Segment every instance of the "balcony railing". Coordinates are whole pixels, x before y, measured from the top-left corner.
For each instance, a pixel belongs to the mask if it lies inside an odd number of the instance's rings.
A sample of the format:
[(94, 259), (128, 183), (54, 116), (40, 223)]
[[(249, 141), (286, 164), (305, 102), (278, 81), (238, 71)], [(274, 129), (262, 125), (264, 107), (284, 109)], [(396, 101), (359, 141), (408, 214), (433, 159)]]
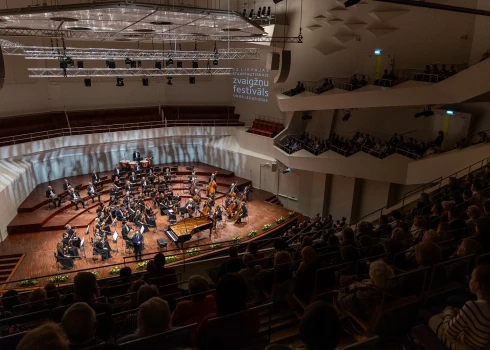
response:
[(0, 138), (0, 147), (5, 146), (49, 139), (60, 137), (78, 135), (123, 131), (147, 129), (182, 126), (198, 126), (202, 127), (209, 126), (237, 126), (238, 120), (231, 120), (217, 119), (215, 120), (172, 120), (164, 122), (160, 121), (130, 123), (105, 125), (97, 125), (81, 127), (75, 127), (55, 129), (31, 133), (9, 136)]

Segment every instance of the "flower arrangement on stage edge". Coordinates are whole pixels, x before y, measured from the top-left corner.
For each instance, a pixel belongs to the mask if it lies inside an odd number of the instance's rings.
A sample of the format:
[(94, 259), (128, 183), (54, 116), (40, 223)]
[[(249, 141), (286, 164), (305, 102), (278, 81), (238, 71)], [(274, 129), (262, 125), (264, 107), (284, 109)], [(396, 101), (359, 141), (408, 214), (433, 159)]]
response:
[(112, 267), (109, 271), (109, 274), (112, 275), (118, 275), (120, 272), (121, 268), (117, 266), (114, 266), (116, 267)]
[(51, 283), (60, 283), (67, 282), (69, 278), (69, 276), (67, 275), (57, 275), (50, 278), (49, 278), (48, 282)]
[(99, 278), (100, 274), (100, 272), (96, 270), (94, 270), (90, 272), (94, 275), (95, 275), (96, 278)]
[(191, 248), (186, 251), (185, 255), (186, 257), (190, 257), (195, 255), (199, 253), (199, 248), (197, 247), (193, 247), (195, 248)]
[(271, 224), (267, 224), (263, 225), (263, 226), (262, 230), (265, 231), (269, 230), (272, 226)]
[(234, 244), (236, 244), (240, 242), (242, 238), (243, 237), (237, 236), (232, 238), (231, 237), (231, 242)]
[(293, 211), (291, 211), (288, 213), (288, 217), (291, 217), (295, 215), (295, 212)]
[(252, 238), (257, 235), (257, 231), (255, 230), (251, 230), (247, 235), (248, 238)]
[(282, 216), (277, 219), (276, 220), (276, 224), (280, 224), (285, 221), (285, 218)]
[(147, 266), (148, 262), (148, 260), (138, 263), (136, 268), (138, 269), (136, 270), (145, 270)]
[(25, 279), (20, 281), (18, 284), (19, 286), (23, 287), (34, 286), (38, 285), (38, 280), (36, 279), (31, 279), (25, 278)]
[(165, 262), (168, 263), (174, 262), (174, 261), (178, 260), (178, 256), (176, 255), (169, 255), (171, 256), (166, 256), (165, 258)]
[(223, 245), (220, 243), (214, 243), (210, 245), (210, 248), (213, 249), (217, 249), (221, 247)]

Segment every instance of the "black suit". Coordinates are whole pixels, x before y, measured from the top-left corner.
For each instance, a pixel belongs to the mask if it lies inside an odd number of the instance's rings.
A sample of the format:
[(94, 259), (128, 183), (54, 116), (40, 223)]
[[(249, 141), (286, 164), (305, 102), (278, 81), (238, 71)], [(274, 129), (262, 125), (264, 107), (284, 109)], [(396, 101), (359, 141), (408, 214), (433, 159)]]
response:
[(93, 199), (97, 196), (100, 203), (101, 201), (100, 195), (97, 191), (96, 188), (92, 185), (87, 187), (87, 191), (89, 195), (92, 198), (93, 204), (95, 200)]
[(69, 183), (64, 183), (63, 186), (64, 191), (68, 191), (71, 186)]
[[(56, 206), (60, 207), (61, 203), (61, 198), (57, 197), (55, 192), (53, 188), (52, 190), (46, 190), (46, 196), (50, 202), (54, 204), (55, 208)], [(51, 198), (54, 197), (56, 198)]]
[(83, 199), (77, 193), (73, 192), (70, 194), (71, 202), (76, 205), (76, 209), (79, 210), (78, 205), (80, 202), (85, 209), (85, 205)]
[(118, 176), (119, 178), (120, 173), (120, 169), (116, 167), (115, 169), (114, 167), (114, 173), (113, 171), (114, 175), (114, 176)]
[(140, 153), (135, 151), (134, 153), (133, 151), (133, 161), (139, 161), (141, 158)]
[(92, 174), (92, 182), (94, 185), (100, 182), (100, 179), (97, 173), (93, 173), (95, 174)]

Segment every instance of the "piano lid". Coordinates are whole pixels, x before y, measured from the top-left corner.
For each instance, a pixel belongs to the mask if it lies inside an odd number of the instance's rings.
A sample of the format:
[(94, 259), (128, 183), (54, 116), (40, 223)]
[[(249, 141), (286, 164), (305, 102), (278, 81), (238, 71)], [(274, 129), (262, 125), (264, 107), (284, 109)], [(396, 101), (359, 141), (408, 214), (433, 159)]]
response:
[(183, 220), (174, 225), (170, 225), (170, 229), (178, 236), (194, 233), (208, 228), (212, 225), (213, 221), (209, 217), (205, 216), (200, 216), (202, 217), (188, 218)]

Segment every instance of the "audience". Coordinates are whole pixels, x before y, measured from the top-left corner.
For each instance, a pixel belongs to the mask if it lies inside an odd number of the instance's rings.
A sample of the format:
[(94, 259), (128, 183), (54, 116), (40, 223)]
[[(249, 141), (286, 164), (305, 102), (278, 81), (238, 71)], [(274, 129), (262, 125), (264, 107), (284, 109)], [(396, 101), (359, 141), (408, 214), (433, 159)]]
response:
[(169, 292), (178, 289), (177, 280), (177, 275), (174, 269), (165, 267), (165, 263), (166, 261), (165, 256), (161, 253), (157, 253), (154, 257), (153, 261), (155, 266), (155, 271), (149, 271), (147, 275), (145, 275), (145, 280), (147, 283), (157, 285), (159, 288), (164, 286), (164, 291)]
[[(158, 288), (154, 285), (143, 284), (138, 289), (136, 298), (137, 302), (137, 307), (139, 307), (144, 303), (154, 297), (159, 297), (159, 292)], [(137, 329), (137, 317), (138, 317), (137, 313), (129, 313), (126, 317), (121, 327), (120, 332), (120, 336), (128, 335), (134, 333)]]
[(70, 344), (70, 350), (76, 350), (94, 346), (103, 342), (102, 340), (95, 337), (96, 328), (97, 324), (95, 311), (86, 303), (82, 302), (78, 302), (71, 305), (65, 312), (62, 318), (61, 325), (66, 333)]
[(69, 350), (70, 346), (66, 335), (60, 325), (54, 323), (48, 322), (32, 330), (21, 339), (16, 349), (19, 350)]
[(318, 300), (317, 302), (310, 304), (305, 310), (301, 318), (299, 327), (301, 340), (304, 342), (308, 350), (332, 350), (336, 348), (340, 338), (341, 328), (338, 316), (335, 310), (326, 303)]
[(233, 273), (238, 272), (246, 267), (243, 261), (243, 260), (238, 257), (238, 251), (236, 247), (231, 245), (228, 249), (229, 259), (221, 264), (217, 274), (217, 278), (218, 280), (226, 274), (229, 273)]

